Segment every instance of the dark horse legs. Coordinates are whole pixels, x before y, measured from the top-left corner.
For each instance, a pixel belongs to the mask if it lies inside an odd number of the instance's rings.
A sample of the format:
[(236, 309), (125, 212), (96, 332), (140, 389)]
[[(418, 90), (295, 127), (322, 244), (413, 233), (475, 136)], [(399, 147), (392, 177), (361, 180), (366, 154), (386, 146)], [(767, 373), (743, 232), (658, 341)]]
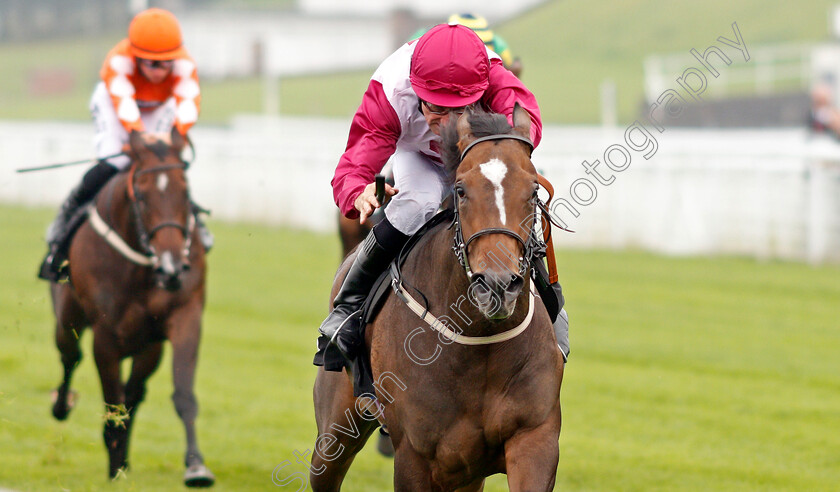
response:
[(318, 434), (310, 462), (310, 484), (314, 492), (338, 492), (346, 474), (355, 456), (361, 449), (378, 426), (376, 420), (368, 420), (369, 415), (359, 416), (360, 406), (356, 406), (351, 379), (346, 372), (327, 372), (321, 367), (318, 371), (314, 388), (315, 413)]
[(105, 422), (103, 434), (105, 445), (109, 455), (109, 478), (115, 478), (120, 469), (125, 469), (127, 464), (127, 445), (128, 427), (131, 423), (126, 420), (128, 416), (124, 411), (124, 397), (120, 374), (120, 358), (114, 338), (111, 333), (101, 327), (94, 326), (94, 341), (93, 345), (95, 362), (99, 373), (105, 407)]
[(200, 323), (202, 306), (200, 302), (193, 302), (172, 313), (168, 322), (168, 336), (173, 348), (173, 373), (174, 391), (172, 397), (176, 410), (185, 428), (187, 444), (185, 459), (186, 470), (184, 480), (187, 486), (203, 487), (212, 485), (216, 478), (204, 464), (203, 457), (198, 447), (195, 423), (198, 413), (198, 404), (193, 390), (195, 371), (197, 363), (200, 332)]
[[(152, 344), (142, 352), (133, 357), (132, 370), (124, 391), (124, 398), (125, 406), (121, 408), (118, 404), (110, 403), (106, 397), (106, 420), (103, 435), (109, 454), (109, 477), (114, 478), (120, 469), (128, 469), (128, 454), (130, 434), (137, 411), (145, 396), (146, 390), (146, 381), (157, 368), (161, 359), (162, 351), (162, 343)], [(112, 367), (106, 363), (103, 367)]]
[(131, 430), (139, 405), (144, 401), (146, 392), (146, 381), (157, 369), (161, 360), (163, 349), (163, 343), (157, 343), (151, 345), (139, 354), (133, 357), (131, 373), (125, 387), (125, 407), (128, 412), (128, 419), (126, 422), (126, 429), (124, 446), (125, 450), (125, 466), (128, 467), (128, 453)]
[(55, 343), (60, 353), (63, 370), (63, 378), (55, 393), (55, 399), (52, 410), (54, 417), (59, 420), (65, 420), (72, 409), (73, 402), (70, 388), (73, 372), (82, 358), (82, 354), (79, 344), (81, 333), (86, 324), (83, 313), (77, 304), (71, 300), (67, 289), (62, 290), (60, 286), (54, 284), (51, 290), (56, 311), (56, 320)]

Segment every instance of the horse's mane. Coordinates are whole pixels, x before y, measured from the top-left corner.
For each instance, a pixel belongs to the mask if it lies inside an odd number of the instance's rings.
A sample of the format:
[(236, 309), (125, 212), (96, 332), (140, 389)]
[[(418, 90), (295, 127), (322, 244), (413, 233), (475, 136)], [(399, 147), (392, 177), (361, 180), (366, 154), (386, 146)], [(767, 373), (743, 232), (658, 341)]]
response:
[[(447, 188), (454, 183), (455, 174), (460, 163), (460, 151), (458, 147), (457, 118), (450, 118), (447, 124), (441, 129), (442, 145), (441, 155), (444, 166)], [(513, 131), (504, 114), (490, 113), (480, 109), (476, 109), (467, 113), (472, 133), (477, 138), (491, 135), (508, 134)]]

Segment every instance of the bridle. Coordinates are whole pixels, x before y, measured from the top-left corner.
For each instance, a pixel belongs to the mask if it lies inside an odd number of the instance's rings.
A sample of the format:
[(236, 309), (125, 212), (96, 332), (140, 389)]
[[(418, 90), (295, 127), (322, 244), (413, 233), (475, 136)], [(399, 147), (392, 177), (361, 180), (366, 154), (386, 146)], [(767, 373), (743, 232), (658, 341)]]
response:
[[(143, 224), (140, 206), (141, 199), (136, 191), (136, 178), (141, 175), (168, 171), (174, 169), (187, 170), (189, 162), (182, 161), (177, 164), (164, 165), (138, 171), (135, 163), (131, 166), (127, 181), (127, 193), (130, 200), (137, 234), (141, 249), (144, 255), (156, 260), (158, 255), (151, 244), (152, 239), (156, 233), (165, 228), (171, 227), (179, 230), (184, 237), (183, 253), (186, 258), (189, 254), (195, 222), (195, 217), (191, 210), (187, 211), (187, 223), (183, 224), (172, 221), (165, 221), (155, 225), (147, 231)], [(188, 192), (187, 206), (190, 203)]]
[[(530, 326), (534, 312), (535, 294), (534, 282), (530, 282), (528, 309), (525, 318), (516, 326), (503, 332), (487, 336), (467, 336), (450, 328), (446, 323), (429, 312), (429, 302), (425, 295), (416, 288), (411, 286), (403, 279), (400, 266), (404, 261), (408, 253), (426, 233), (452, 218), (450, 227), (454, 227), (454, 244), (452, 248), (459, 262), (463, 267), (469, 280), (473, 276), (468, 259), (467, 250), (472, 241), (479, 237), (492, 234), (501, 234), (513, 237), (523, 246), (523, 254), (519, 259), (519, 274), (524, 277), (533, 262), (545, 257), (549, 258), (549, 273), (555, 277), (551, 282), (556, 282), (556, 269), (553, 254), (546, 254), (553, 249), (550, 233), (551, 224), (560, 227), (550, 216), (547, 203), (536, 197), (533, 216), (535, 221), (531, 226), (527, 241), (523, 241), (520, 236), (510, 229), (502, 228), (488, 228), (480, 230), (465, 241), (459, 215), (458, 195), (453, 187), (454, 210), (446, 209), (432, 218), (405, 244), (390, 268), (391, 286), (397, 297), (412, 311), (434, 330), (447, 339), (463, 345), (483, 345), (499, 343), (515, 338)], [(519, 140), (527, 144), (532, 152), (533, 146), (529, 139), (514, 134), (496, 134), (474, 140), (461, 152), (460, 162), (476, 144), (487, 141), (508, 139)], [(544, 177), (537, 175), (538, 182), (549, 194), (548, 203), (553, 195), (553, 187)], [(541, 218), (544, 238), (540, 238), (536, 231), (536, 221)], [(422, 298), (422, 303), (415, 299), (406, 286), (415, 291)]]
[[(453, 186), (454, 218), (454, 241), (452, 248), (459, 262), (464, 269), (468, 278), (472, 278), (473, 272), (470, 266), (467, 252), (471, 243), (479, 237), (496, 234), (506, 235), (515, 239), (523, 247), (523, 255), (518, 258), (519, 265), (518, 274), (524, 277), (528, 270), (532, 261), (545, 256), (546, 244), (541, 240), (536, 232), (535, 225), (538, 217), (537, 210), (539, 206), (539, 198), (535, 204), (533, 216), (535, 221), (530, 227), (527, 241), (523, 240), (520, 235), (511, 229), (495, 227), (482, 229), (470, 236), (465, 241), (460, 218), (458, 190)], [(530, 139), (514, 134), (496, 134), (478, 138), (471, 142), (460, 154), (460, 162), (462, 162), (470, 150), (478, 144), (483, 142), (497, 140), (518, 140), (527, 144), (529, 148), (529, 159), (534, 147)]]

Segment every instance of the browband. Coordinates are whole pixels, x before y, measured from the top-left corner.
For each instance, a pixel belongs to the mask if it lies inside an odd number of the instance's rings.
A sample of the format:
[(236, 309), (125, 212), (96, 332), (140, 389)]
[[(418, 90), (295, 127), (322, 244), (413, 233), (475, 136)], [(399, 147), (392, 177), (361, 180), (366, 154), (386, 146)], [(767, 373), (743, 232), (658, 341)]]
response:
[(521, 141), (527, 144), (532, 152), (534, 148), (533, 142), (528, 138), (513, 134), (495, 134), (478, 138), (472, 142), (461, 152), (459, 161), (463, 161), (467, 153), (476, 145), (482, 142), (493, 140), (513, 139)]

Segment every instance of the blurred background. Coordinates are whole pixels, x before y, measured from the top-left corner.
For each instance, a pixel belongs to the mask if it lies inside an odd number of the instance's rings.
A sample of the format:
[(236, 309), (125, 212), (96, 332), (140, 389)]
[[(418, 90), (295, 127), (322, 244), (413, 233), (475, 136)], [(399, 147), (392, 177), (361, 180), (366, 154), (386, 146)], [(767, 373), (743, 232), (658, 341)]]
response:
[[(453, 11), (482, 14), (524, 64), (523, 81), (539, 97), (546, 137), (534, 160), (563, 195), (583, 172), (582, 161), (600, 159), (605, 149), (624, 140), (623, 133), (636, 119), (652, 130), (651, 116), (660, 121), (655, 159), (637, 157), (613, 186), (601, 188), (594, 203), (575, 207), (580, 216), (566, 221), (578, 233), (568, 238), (568, 246), (639, 247), (670, 253), (729, 253), (820, 262), (840, 260), (840, 228), (837, 157), (834, 133), (809, 131), (810, 92), (822, 85), (833, 108), (840, 85), (840, 12), (833, 1), (813, 1), (792, 11), (779, 2), (715, 2), (701, 7), (688, 3), (614, 1), (591, 6), (565, 1), (496, 1), (422, 2), (383, 0), (356, 5), (336, 0), (95, 1), (4, 0), (0, 6), (0, 126), (0, 159), (7, 170), (25, 165), (83, 158), (91, 153), (88, 99), (105, 52), (124, 35), (132, 13), (152, 5), (175, 11), (182, 24), (187, 48), (197, 61), (202, 84), (202, 114), (193, 134), (200, 157), (193, 179), (194, 192), (219, 218), (255, 220), (325, 231), (333, 228), (334, 216), (328, 181), (345, 142), (348, 123), (377, 64), (419, 29), (445, 20)], [(0, 201), (55, 205), (80, 171), (70, 169), (15, 177), (5, 171), (0, 187)], [(707, 78), (697, 101), (676, 82), (687, 69), (700, 68)], [(678, 116), (666, 118), (650, 109), (667, 90), (683, 94)], [(711, 45), (725, 50), (731, 65), (711, 53), (707, 58), (720, 74), (714, 78), (689, 51), (705, 52)], [(735, 22), (746, 46), (746, 55), (717, 39), (738, 40), (731, 24)]]
[[(202, 92), (201, 115), (191, 134), (197, 153), (189, 178), (197, 202), (210, 209), (218, 244), (210, 256), (210, 287), (198, 384), (203, 413), (198, 425), (208, 462), (224, 490), (271, 489), (271, 470), (286, 459), (300, 472), (291, 452), (312, 447), (311, 359), (316, 327), (326, 313), (328, 289), (339, 255), (330, 179), (346, 143), (350, 121), (376, 65), (414, 33), (460, 11), (483, 15), (523, 64), (522, 80), (536, 95), (543, 115), (543, 140), (532, 159), (571, 208), (556, 209), (574, 234), (554, 234), (572, 325), (572, 356), (563, 389), (564, 417), (558, 490), (833, 490), (840, 479), (840, 269), (840, 148), (837, 100), (840, 95), (840, 4), (835, 0), (784, 1), (550, 0), (367, 0), (0, 0), (0, 251), (6, 260), (0, 287), (0, 452), (17, 448), (0, 461), (0, 484), (22, 490), (96, 490), (106, 486), (95, 371), (88, 356), (78, 377), (82, 408), (65, 424), (49, 420), (46, 396), (59, 380), (58, 357), (51, 345), (51, 316), (46, 286), (34, 279), (48, 221), (87, 166), (23, 174), (17, 168), (93, 157), (92, 130), (87, 105), (106, 52), (125, 35), (133, 13), (152, 6), (170, 9), (181, 22), (187, 48), (197, 62)], [(178, 482), (182, 436), (168, 396), (170, 376), (164, 366), (150, 383), (150, 395), (132, 442), (135, 468), (119, 490), (171, 490)], [(347, 490), (389, 490), (391, 462), (366, 450), (354, 466)], [(711, 54), (705, 59), (720, 74), (715, 77), (691, 51), (703, 54), (716, 45), (732, 62)], [(602, 163), (616, 158), (615, 144), (628, 151), (623, 170), (613, 172)], [(582, 164), (598, 159), (609, 184), (598, 181)], [(493, 477), (486, 490), (505, 490), (504, 478)], [(732, 47), (740, 34), (743, 51)], [(631, 147), (644, 139), (646, 151)]]

